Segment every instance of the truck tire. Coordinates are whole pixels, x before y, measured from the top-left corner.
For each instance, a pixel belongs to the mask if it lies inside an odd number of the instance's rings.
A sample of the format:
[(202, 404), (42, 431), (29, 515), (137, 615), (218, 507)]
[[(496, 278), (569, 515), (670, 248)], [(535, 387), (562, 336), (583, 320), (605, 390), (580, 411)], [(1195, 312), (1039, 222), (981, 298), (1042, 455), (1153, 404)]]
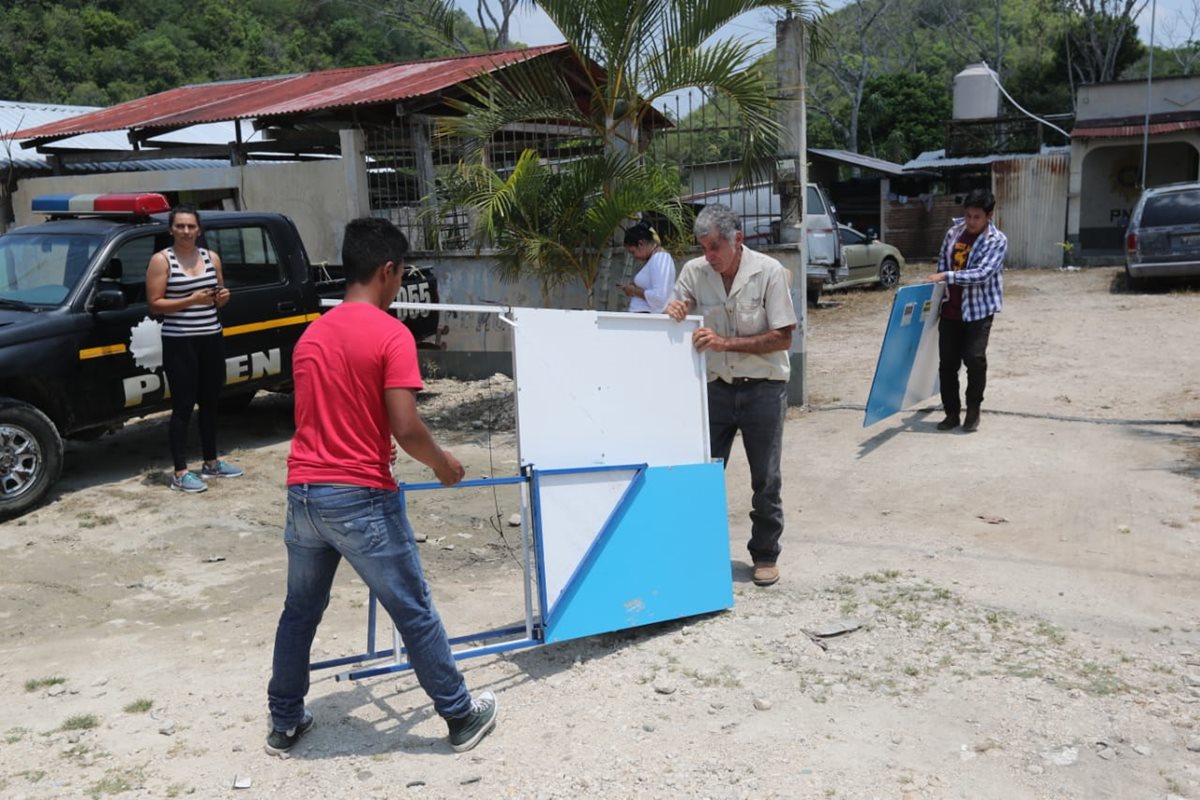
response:
[(63, 461), (63, 441), (53, 422), (42, 412), (32, 405), (17, 400), (0, 400), (0, 518), (21, 514), (41, 502), (60, 475)]
[(807, 302), (809, 306), (818, 307), (823, 288), (821, 284), (814, 285), (810, 283), (807, 288)]
[(258, 391), (247, 391), (223, 396), (219, 399), (218, 404), (219, 411), (222, 413), (236, 414), (245, 411), (250, 405)]

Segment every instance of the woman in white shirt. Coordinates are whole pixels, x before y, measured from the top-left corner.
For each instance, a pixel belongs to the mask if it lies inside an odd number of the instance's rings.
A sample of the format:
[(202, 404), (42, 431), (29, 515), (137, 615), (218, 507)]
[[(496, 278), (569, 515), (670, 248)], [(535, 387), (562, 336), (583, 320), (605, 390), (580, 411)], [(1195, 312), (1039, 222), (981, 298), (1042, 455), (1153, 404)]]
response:
[(646, 263), (635, 276), (632, 283), (617, 284), (618, 288), (631, 298), (629, 312), (662, 314), (671, 295), (676, 279), (675, 265), (671, 256), (661, 248), (661, 243), (656, 232), (647, 222), (639, 222), (625, 232), (624, 245), (628, 253), (636, 259)]

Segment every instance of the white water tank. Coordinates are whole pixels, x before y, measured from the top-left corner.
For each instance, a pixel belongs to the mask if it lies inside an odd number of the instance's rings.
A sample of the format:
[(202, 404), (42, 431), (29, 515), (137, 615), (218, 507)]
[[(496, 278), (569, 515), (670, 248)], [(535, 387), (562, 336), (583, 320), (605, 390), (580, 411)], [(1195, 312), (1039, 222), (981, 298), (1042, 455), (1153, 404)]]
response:
[(953, 94), (953, 118), (957, 120), (962, 119), (992, 119), (998, 117), (1000, 108), (1000, 91), (993, 71), (983, 63), (970, 64), (955, 76)]

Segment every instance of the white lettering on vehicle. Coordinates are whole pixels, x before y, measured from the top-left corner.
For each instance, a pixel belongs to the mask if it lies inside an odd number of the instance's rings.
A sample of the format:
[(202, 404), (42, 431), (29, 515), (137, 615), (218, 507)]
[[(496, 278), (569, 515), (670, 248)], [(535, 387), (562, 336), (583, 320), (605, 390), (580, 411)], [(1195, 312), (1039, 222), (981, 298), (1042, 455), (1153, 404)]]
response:
[[(267, 376), (282, 374), (282, 356), (280, 348), (273, 348), (265, 352), (258, 351), (226, 358), (226, 384), (234, 384), (254, 380)], [(162, 399), (168, 399), (170, 395), (165, 376), (158, 372), (128, 377), (123, 380), (123, 385), (126, 409), (140, 405), (162, 388)]]
[[(432, 302), (430, 285), (427, 281), (422, 283), (401, 286), (396, 299), (398, 302), (417, 303), (423, 303), (428, 304)], [(397, 309), (397, 317), (401, 320), (416, 318), (424, 318), (429, 316), (430, 310)]]

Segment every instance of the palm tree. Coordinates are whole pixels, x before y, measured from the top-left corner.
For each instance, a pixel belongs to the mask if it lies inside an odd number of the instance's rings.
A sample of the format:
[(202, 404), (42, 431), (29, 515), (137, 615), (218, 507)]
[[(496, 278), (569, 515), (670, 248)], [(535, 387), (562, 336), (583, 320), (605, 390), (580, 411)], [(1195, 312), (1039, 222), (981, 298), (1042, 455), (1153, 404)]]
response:
[[(564, 203), (562, 208), (605, 228), (577, 240), (558, 239), (560, 246), (538, 271), (560, 271), (577, 276), (591, 294), (604, 258), (570, 258), (566, 251), (598, 246), (607, 254), (607, 243), (624, 220), (641, 212), (677, 207), (669, 216), (679, 219), (678, 186), (666, 187), (660, 179), (652, 182), (659, 195), (625, 191), (627, 180), (650, 179), (641, 156), (648, 142), (646, 134), (660, 117), (651, 104), (674, 92), (696, 88), (726, 99), (742, 119), (740, 182), (765, 172), (774, 159), (779, 128), (766, 74), (750, 64), (757, 42), (725, 40), (706, 43), (721, 26), (749, 11), (770, 8), (781, 9), (804, 19), (815, 36), (820, 0), (542, 0), (538, 4), (557, 26), (584, 68), (573, 84), (565, 71), (546, 69), (544, 62), (534, 61), (483, 77), (467, 90), (471, 99), (454, 104), (462, 116), (440, 120), (440, 133), (468, 141), (469, 172), (477, 173), (472, 205), (485, 211), (481, 218), (498, 230), (510, 224), (506, 216), (519, 208), (509, 201), (519, 195), (538, 197), (516, 185), (523, 180), (546, 181), (546, 169), (533, 170), (523, 155), (524, 168), (505, 177), (495, 173), (486, 181), (478, 176), (488, 170), (486, 144), (506, 126), (549, 121), (573, 127), (599, 144), (600, 153), (571, 160), (554, 167), (575, 190), (584, 208), (599, 207), (605, 211), (580, 215), (581, 206)], [(500, 248), (508, 256), (531, 252), (513, 236)], [(634, 201), (650, 205), (617, 207)]]
[[(678, 200), (679, 176), (675, 169), (618, 156), (596, 156), (575, 161), (565, 170), (549, 164), (533, 149), (524, 150), (507, 178), (478, 162), (463, 162), (443, 182), (443, 198), (477, 211), (477, 235), (496, 247), (498, 271), (502, 279), (515, 280), (530, 274), (539, 281), (545, 303), (550, 289), (576, 279), (591, 292), (602, 260), (610, 251), (610, 236), (635, 211), (650, 213), (666, 222), (669, 228), (680, 232), (690, 228), (690, 210)], [(610, 192), (598, 192), (597, 186), (613, 186)]]

